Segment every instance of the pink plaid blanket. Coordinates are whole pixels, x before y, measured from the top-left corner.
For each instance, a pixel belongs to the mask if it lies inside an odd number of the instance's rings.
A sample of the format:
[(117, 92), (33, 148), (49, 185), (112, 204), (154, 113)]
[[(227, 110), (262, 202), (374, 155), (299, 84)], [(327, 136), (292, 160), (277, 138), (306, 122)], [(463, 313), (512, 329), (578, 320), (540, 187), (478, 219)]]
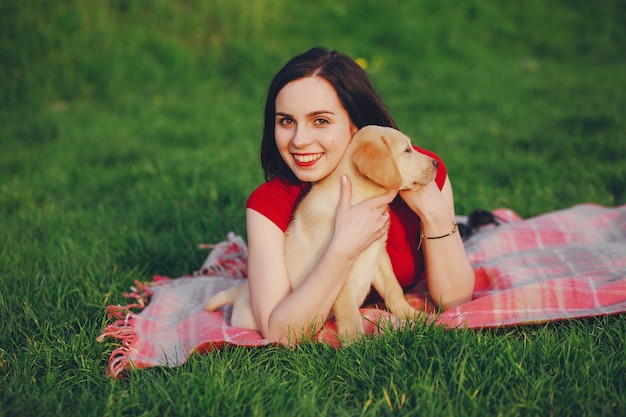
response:
[[(472, 301), (442, 313), (434, 313), (423, 286), (410, 291), (406, 297), (412, 305), (429, 313), (438, 323), (451, 327), (483, 328), (527, 324), (626, 312), (626, 206), (610, 208), (589, 204), (582, 204), (565, 210), (557, 211), (524, 220), (510, 210), (502, 209), (493, 212), (504, 224), (483, 228), (466, 242), (467, 253), (475, 272), (476, 284)], [(215, 312), (205, 312), (202, 307), (211, 294), (238, 283), (246, 277), (247, 246), (241, 238), (231, 233), (226, 241), (216, 245), (200, 270), (193, 275), (174, 279), (156, 276), (150, 284), (136, 283), (130, 294), (124, 294), (133, 301), (129, 306), (108, 306), (108, 315), (111, 320), (97, 340), (101, 341), (106, 337), (120, 339), (121, 345), (112, 352), (107, 369), (108, 376), (119, 377), (126, 369), (159, 366), (176, 366), (185, 362), (191, 353), (202, 353), (228, 345), (259, 346), (270, 343), (257, 332), (231, 327), (229, 323), (230, 308)], [(381, 323), (402, 323), (387, 312), (375, 307), (367, 306), (361, 309), (367, 333), (374, 334), (382, 330)], [(319, 341), (336, 346), (341, 345), (334, 334), (334, 324), (331, 319), (317, 335)]]

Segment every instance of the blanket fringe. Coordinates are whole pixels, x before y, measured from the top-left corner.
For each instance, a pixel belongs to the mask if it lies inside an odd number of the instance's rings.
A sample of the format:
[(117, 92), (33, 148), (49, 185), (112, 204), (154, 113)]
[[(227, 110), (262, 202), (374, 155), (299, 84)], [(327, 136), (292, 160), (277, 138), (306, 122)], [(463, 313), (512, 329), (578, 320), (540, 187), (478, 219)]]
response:
[[(120, 340), (120, 346), (111, 353), (106, 371), (108, 376), (114, 378), (119, 378), (125, 370), (134, 367), (133, 361), (129, 359), (134, 347), (137, 337), (133, 324), (135, 316), (145, 309), (153, 294), (152, 288), (171, 281), (170, 277), (154, 276), (151, 284), (135, 280), (130, 292), (122, 293), (125, 298), (134, 301), (125, 305), (109, 305), (106, 310), (107, 318), (113, 322), (107, 324), (96, 340), (101, 343), (106, 337)], [(214, 245), (200, 245), (201, 248), (208, 248), (213, 249), (199, 271), (194, 272), (192, 276), (223, 276), (235, 278), (247, 278), (247, 258), (248, 252), (246, 242), (234, 233), (230, 232), (227, 240)]]
[(213, 249), (203, 264), (200, 270), (194, 272), (192, 276), (225, 276), (235, 278), (247, 278), (247, 261), (248, 253), (247, 246), (243, 238), (230, 231), (227, 236), (227, 241), (212, 245), (202, 244), (198, 246), (202, 249), (210, 248)]
[(128, 350), (124, 345), (114, 350), (111, 355), (108, 362), (106, 370), (107, 376), (110, 378), (120, 378), (125, 370), (132, 367), (132, 363), (128, 357)]
[(128, 357), (131, 350), (137, 339), (137, 335), (133, 327), (134, 318), (137, 313), (144, 309), (153, 293), (148, 284), (139, 281), (135, 281), (130, 293), (123, 293), (124, 298), (136, 300), (135, 302), (124, 306), (118, 305), (112, 305), (107, 307), (107, 317), (115, 321), (106, 325), (103, 331), (96, 340), (101, 343), (106, 337), (120, 340), (120, 346), (113, 351), (110, 355), (106, 371), (108, 376), (114, 378), (119, 378), (124, 371), (133, 365)]
[(144, 309), (153, 294), (152, 290), (150, 289), (150, 285), (136, 280), (131, 288), (131, 293), (124, 292), (122, 295), (126, 298), (135, 300), (135, 303), (131, 303), (123, 306), (119, 305), (109, 305), (106, 309), (106, 314), (109, 319), (116, 319), (118, 320), (126, 317), (130, 314), (137, 310), (140, 311)]
[(129, 355), (137, 339), (137, 335), (133, 327), (134, 313), (128, 313), (125, 317), (107, 325), (102, 333), (96, 340), (101, 343), (105, 337), (120, 339), (120, 346), (113, 351), (110, 356), (107, 367), (107, 376), (114, 378), (119, 378), (123, 371), (130, 367), (132, 364), (129, 358)]

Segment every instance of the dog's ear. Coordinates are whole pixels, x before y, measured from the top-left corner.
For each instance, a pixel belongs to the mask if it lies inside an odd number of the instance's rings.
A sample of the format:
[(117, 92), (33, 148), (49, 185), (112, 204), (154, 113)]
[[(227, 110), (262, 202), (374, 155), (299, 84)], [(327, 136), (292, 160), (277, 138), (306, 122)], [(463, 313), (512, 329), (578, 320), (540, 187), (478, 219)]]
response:
[(377, 134), (366, 137), (353, 153), (353, 162), (360, 173), (376, 183), (389, 190), (396, 190), (400, 188), (402, 183), (401, 175), (394, 158), (387, 137), (383, 134)]

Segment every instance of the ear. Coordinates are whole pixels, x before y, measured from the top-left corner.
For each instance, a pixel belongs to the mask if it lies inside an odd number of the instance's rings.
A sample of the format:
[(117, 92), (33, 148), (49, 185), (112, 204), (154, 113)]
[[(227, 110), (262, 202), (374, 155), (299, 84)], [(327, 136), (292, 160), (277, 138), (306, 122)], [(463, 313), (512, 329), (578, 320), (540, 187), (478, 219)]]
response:
[(400, 188), (402, 183), (401, 175), (388, 143), (388, 139), (383, 135), (373, 135), (364, 139), (358, 146), (353, 155), (353, 162), (360, 173), (381, 186), (389, 190), (395, 190)]

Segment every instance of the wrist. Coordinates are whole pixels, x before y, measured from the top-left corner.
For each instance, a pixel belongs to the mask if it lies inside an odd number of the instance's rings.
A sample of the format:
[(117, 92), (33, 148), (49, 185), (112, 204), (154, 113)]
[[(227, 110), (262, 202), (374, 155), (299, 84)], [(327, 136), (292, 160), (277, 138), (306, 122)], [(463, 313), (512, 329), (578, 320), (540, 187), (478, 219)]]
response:
[(440, 236), (449, 232), (456, 223), (454, 217), (447, 212), (447, 211), (440, 211), (436, 214), (428, 215), (423, 214), (420, 218), (421, 224), (421, 231), (426, 236)]
[(430, 235), (425, 233), (423, 227), (421, 228), (419, 236), (419, 240), (417, 250), (419, 251), (425, 241), (432, 240), (437, 240), (444, 239), (450, 237), (460, 231), (457, 224), (455, 221), (451, 221), (451, 229), (447, 233), (435, 235)]
[(423, 239), (431, 240), (435, 240), (445, 238), (454, 234), (458, 232), (458, 226), (456, 222), (452, 222), (452, 229), (447, 233), (441, 235), (433, 236), (428, 236), (424, 234), (423, 229), (421, 232), (421, 236), (419, 236)]
[(347, 247), (347, 245), (342, 244), (335, 239), (333, 239), (327, 249), (326, 253), (330, 255), (334, 260), (340, 261), (344, 264), (347, 265), (351, 264), (358, 255), (353, 248)]

